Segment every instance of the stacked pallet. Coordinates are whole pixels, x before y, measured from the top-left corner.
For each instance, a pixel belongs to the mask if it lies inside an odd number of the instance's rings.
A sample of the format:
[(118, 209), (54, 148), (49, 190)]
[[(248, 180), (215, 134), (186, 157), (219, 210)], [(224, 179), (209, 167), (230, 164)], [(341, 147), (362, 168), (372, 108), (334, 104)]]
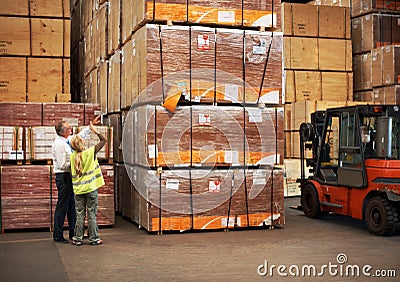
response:
[[(51, 148), (56, 135), (54, 127), (55, 123), (61, 120), (68, 120), (74, 127), (74, 131), (78, 132), (83, 124), (93, 119), (100, 107), (100, 105), (60, 103), (0, 103), (0, 171), (1, 210), (0, 229), (5, 230), (27, 228), (51, 228), (55, 206), (57, 201), (57, 189), (51, 163), (52, 155)], [(112, 129), (107, 126), (98, 126), (97, 130), (103, 133), (109, 140), (106, 145), (98, 154), (106, 184), (99, 191), (99, 208), (98, 224), (102, 226), (112, 225), (115, 221), (114, 198), (114, 169), (109, 163), (113, 158)], [(86, 146), (92, 146), (98, 142), (98, 137), (91, 133), (84, 141)]]
[(1, 79), (0, 88), (0, 102), (63, 102), (70, 101), (70, 23), (69, 0), (57, 0), (53, 1), (43, 0), (29, 0), (19, 1), (3, 0), (0, 9), (0, 75)]
[[(114, 163), (116, 187), (116, 210), (150, 231), (179, 230), (283, 225), (283, 171), (277, 167), (283, 163), (282, 53), (282, 34), (280, 30), (280, 1), (173, 1), (98, 1), (93, 5), (83, 1), (76, 1), (72, 14), (72, 29), (79, 33), (72, 42), (73, 75), (81, 100), (100, 103), (102, 112), (114, 130)], [(215, 206), (207, 208), (207, 202), (212, 199)], [(268, 31), (259, 31), (254, 28), (261, 26)], [(166, 21), (175, 25), (165, 25)]]
[(364, 3), (360, 1), (355, 1), (353, 5), (352, 12), (353, 48), (354, 80), (354, 100), (383, 104), (396, 104), (400, 101), (399, 98), (400, 90), (399, 86), (400, 82), (399, 76), (400, 72), (400, 54), (398, 45), (400, 44), (400, 8), (396, 5), (397, 1), (372, 1)]
[[(286, 170), (285, 187), (285, 193), (289, 196), (300, 195), (296, 179), (300, 178), (300, 138), (298, 130), (302, 122), (311, 122), (311, 113), (331, 107), (345, 106), (353, 97), (352, 46), (351, 35), (350, 8), (342, 1), (316, 1), (311, 4), (297, 4), (283, 3), (284, 64), (285, 86), (285, 166)], [(311, 152), (307, 152), (306, 157), (312, 157)]]

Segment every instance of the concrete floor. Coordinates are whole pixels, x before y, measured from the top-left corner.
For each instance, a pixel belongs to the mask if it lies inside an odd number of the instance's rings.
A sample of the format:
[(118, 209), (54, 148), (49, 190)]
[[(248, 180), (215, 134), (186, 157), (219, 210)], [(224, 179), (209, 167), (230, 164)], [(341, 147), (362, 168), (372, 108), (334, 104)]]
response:
[[(0, 281), (185, 281), (286, 281), (290, 280), (301, 281), (400, 281), (400, 235), (389, 237), (380, 237), (369, 234), (363, 222), (338, 215), (331, 215), (320, 220), (307, 219), (300, 211), (288, 207), (299, 204), (299, 198), (286, 198), (285, 202), (286, 208), (286, 224), (284, 228), (269, 230), (253, 230), (237, 231), (151, 235), (117, 216), (115, 227), (99, 229), (104, 245), (95, 246), (85, 245), (78, 247), (71, 244), (53, 244), (50, 232), (31, 232), (7, 233), (0, 235)], [(302, 277), (301, 270), (313, 269), (314, 266), (317, 277), (313, 277), (306, 272)], [(380, 273), (390, 277), (382, 277), (372, 276)], [(299, 269), (300, 275), (295, 274), (295, 269)], [(360, 269), (360, 274), (352, 272)], [(364, 267), (366, 274), (361, 273)]]

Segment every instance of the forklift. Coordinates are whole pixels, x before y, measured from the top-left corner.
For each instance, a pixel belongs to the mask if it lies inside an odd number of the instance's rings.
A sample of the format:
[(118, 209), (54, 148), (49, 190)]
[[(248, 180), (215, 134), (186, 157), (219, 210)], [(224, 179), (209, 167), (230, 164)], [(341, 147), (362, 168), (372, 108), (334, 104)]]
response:
[[(369, 232), (376, 235), (385, 236), (390, 236), (400, 230), (399, 216), (400, 212), (400, 106), (394, 105), (357, 105), (317, 111), (311, 114), (311, 122), (302, 123), (299, 127), (301, 160), (301, 177), (298, 181), (301, 189), (301, 207), (305, 215), (310, 218), (317, 218), (324, 214), (334, 213), (348, 216), (365, 221)], [(306, 166), (310, 171), (309, 177), (305, 177)]]

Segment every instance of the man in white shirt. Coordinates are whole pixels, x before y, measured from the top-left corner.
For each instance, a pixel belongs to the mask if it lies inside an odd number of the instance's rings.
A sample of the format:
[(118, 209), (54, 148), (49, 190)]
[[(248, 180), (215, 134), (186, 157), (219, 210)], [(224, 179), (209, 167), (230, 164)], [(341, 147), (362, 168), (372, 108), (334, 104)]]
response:
[[(57, 135), (52, 146), (53, 164), (56, 177), (56, 184), (58, 192), (58, 199), (54, 215), (54, 224), (53, 241), (61, 243), (68, 243), (68, 240), (63, 237), (63, 229), (65, 217), (67, 215), (69, 230), (69, 237), (71, 240), (74, 235), (74, 230), (76, 221), (75, 204), (72, 182), (70, 162), (70, 155), (72, 151), (70, 145), (70, 141), (72, 137), (72, 126), (66, 121), (61, 121), (56, 124), (55, 128)], [(78, 134), (83, 137), (90, 133), (90, 128), (86, 127)], [(97, 117), (93, 122), (93, 124), (99, 124), (99, 118)]]

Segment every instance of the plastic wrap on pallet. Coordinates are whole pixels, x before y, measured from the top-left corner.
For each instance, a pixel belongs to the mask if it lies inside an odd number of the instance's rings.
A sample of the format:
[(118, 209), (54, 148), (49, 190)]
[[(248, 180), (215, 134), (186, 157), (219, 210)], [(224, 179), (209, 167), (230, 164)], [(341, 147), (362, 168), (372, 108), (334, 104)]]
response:
[(45, 165), (26, 166), (22, 165), (1, 166), (1, 176), (2, 228), (7, 229), (34, 228), (51, 228), (50, 191), (50, 166)]
[(135, 96), (132, 100), (138, 102), (160, 102), (174, 95), (182, 95), (187, 100), (198, 102), (241, 103), (257, 103), (278, 104), (282, 103), (282, 32), (271, 32), (249, 31), (234, 29), (178, 26), (169, 26), (148, 24), (133, 35), (134, 49), (137, 58), (132, 68), (138, 70), (133, 74), (125, 74), (125, 76), (132, 77), (133, 85), (140, 85), (140, 89), (134, 91), (135, 95), (142, 93), (139, 97)]
[(211, 229), (217, 229), (229, 227), (250, 227), (266, 225), (284, 225), (283, 171), (279, 169), (266, 168), (256, 169), (198, 169), (164, 170), (160, 175), (155, 171), (140, 167), (128, 167), (127, 171), (134, 185), (135, 200), (138, 207), (140, 225), (150, 231), (170, 230)]
[(143, 0), (139, 0), (136, 12), (138, 16), (139, 21), (164, 21), (168, 20), (178, 22), (184, 22), (204, 24), (214, 24), (234, 26), (252, 26), (279, 27), (281, 14), (281, 1), (277, 0), (246, 0), (242, 1), (236, 0), (232, 1), (196, 0), (169, 0), (165, 1)]
[(26, 158), (28, 160), (52, 160), (52, 146), (55, 139), (57, 135), (54, 126), (41, 126), (39, 127), (35, 127), (27, 128), (26, 141), (26, 151), (27, 149)]
[(0, 126), (0, 160), (20, 160), (24, 159), (24, 155), (22, 138), (23, 136), (23, 127), (4, 126)]
[(175, 112), (171, 113), (160, 106), (147, 105), (134, 108), (129, 115), (135, 117), (133, 124), (124, 128), (132, 127), (135, 132), (135, 150), (131, 151), (126, 139), (123, 140), (123, 146), (124, 158), (131, 158), (131, 154), (134, 154), (134, 163), (150, 167), (159, 166), (168, 166), (172, 167), (194, 165), (198, 166), (205, 165), (249, 165), (272, 164), (283, 164), (283, 108), (245, 108), (238, 106), (226, 106), (222, 107), (202, 105), (194, 106), (182, 106), (177, 108)]

